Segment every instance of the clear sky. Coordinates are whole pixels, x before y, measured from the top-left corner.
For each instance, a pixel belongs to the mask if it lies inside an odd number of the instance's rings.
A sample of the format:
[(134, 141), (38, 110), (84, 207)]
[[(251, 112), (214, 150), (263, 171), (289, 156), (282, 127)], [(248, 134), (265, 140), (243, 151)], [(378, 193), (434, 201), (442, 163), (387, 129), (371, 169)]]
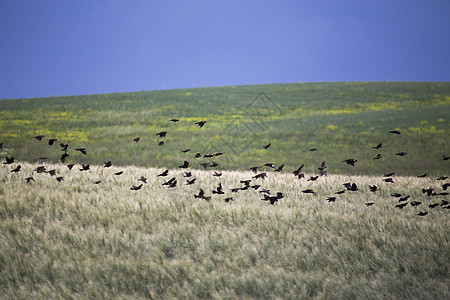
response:
[(334, 81), (450, 81), (450, 0), (382, 0), (370, 1), (352, 0), (242, 1), (186, 0), (182, 1), (106, 0), (0, 0), (0, 99), (72, 95), (199, 87), (273, 83)]

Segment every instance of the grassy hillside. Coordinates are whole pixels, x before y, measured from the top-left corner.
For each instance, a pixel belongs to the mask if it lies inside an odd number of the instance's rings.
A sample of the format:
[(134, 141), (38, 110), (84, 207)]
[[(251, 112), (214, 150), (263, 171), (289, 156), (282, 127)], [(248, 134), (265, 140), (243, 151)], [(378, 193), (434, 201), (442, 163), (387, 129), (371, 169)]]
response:
[[(443, 152), (449, 156), (450, 83), (302, 83), (174, 90), (37, 99), (0, 100), (0, 142), (5, 143), (1, 156), (12, 156), (21, 161), (36, 162), (39, 157), (46, 156), (52, 162), (57, 162), (61, 154), (58, 142), (70, 142), (68, 162), (99, 164), (110, 159), (116, 166), (133, 165), (148, 167), (177, 167), (186, 159), (195, 168), (201, 168), (200, 164), (211, 159), (193, 159), (194, 153), (226, 152), (223, 156), (214, 158), (220, 169), (240, 170), (270, 162), (276, 165), (286, 164), (286, 170), (292, 171), (304, 162), (306, 171), (314, 172), (322, 160), (326, 160), (329, 173), (360, 174), (380, 174), (388, 172), (405, 175), (417, 175), (423, 172), (436, 175), (448, 173), (448, 165), (441, 161)], [(355, 157), (358, 161), (355, 167), (347, 166), (342, 160)], [(73, 150), (77, 147), (86, 147), (88, 156)], [(155, 134), (161, 131), (168, 131), (167, 138), (160, 139)], [(46, 138), (58, 138), (54, 146), (46, 144)], [(45, 135), (44, 141), (39, 142), (32, 138), (37, 135)], [(208, 121), (202, 129), (194, 123), (203, 120)], [(388, 134), (393, 129), (401, 129), (402, 135)], [(376, 150), (370, 148), (382, 142), (383, 148)], [(394, 154), (405, 151), (408, 156), (400, 157)], [(379, 160), (372, 159), (379, 153), (384, 157)], [(261, 149), (267, 143), (272, 143), (268, 150)], [(173, 118), (180, 118), (178, 123), (169, 122)], [(161, 139), (166, 143), (162, 146), (156, 145)], [(139, 136), (141, 140), (136, 144), (133, 139)], [(179, 152), (186, 149), (192, 149), (186, 153)], [(314, 153), (310, 148), (318, 148)]]
[[(393, 176), (395, 183), (385, 183), (380, 176), (331, 175), (312, 181), (294, 178), (293, 174), (269, 172), (266, 179), (253, 179), (250, 185), (261, 184), (260, 188), (230, 192), (231, 188), (243, 186), (241, 180), (252, 179), (255, 173), (225, 171), (221, 177), (212, 176), (212, 171), (192, 170), (192, 176), (198, 180), (192, 185), (185, 185), (182, 169), (170, 169), (167, 177), (157, 177), (164, 169), (133, 167), (93, 167), (88, 171), (79, 171), (80, 164), (70, 170), (64, 165), (45, 165), (47, 171), (56, 170), (54, 175), (32, 171), (38, 166), (21, 162), (21, 172), (9, 172), (18, 165), (1, 165), (0, 171), (0, 299), (112, 298), (129, 299), (377, 299), (449, 299), (450, 254), (448, 205), (443, 202), (448, 196), (443, 195), (427, 196), (421, 188), (433, 188), (438, 195), (443, 192), (443, 182), (430, 177), (422, 178)], [(281, 192), (286, 196), (273, 205), (261, 199), (261, 189), (270, 189), (271, 195)], [(345, 182), (357, 183), (358, 190), (336, 195)], [(149, 181), (138, 191), (129, 190), (142, 175)], [(213, 197), (210, 201), (194, 198), (200, 188)], [(173, 176), (178, 180), (177, 186), (169, 188), (161, 184)], [(211, 192), (221, 182), (225, 194), (217, 195)], [(411, 198), (401, 202), (391, 193), (400, 193)], [(377, 185), (380, 189), (370, 193), (368, 185)], [(33, 176), (35, 180), (26, 184), (25, 177)], [(335, 202), (326, 201), (328, 196), (336, 196)], [(395, 208), (400, 203), (408, 203), (403, 209)], [(315, 194), (302, 193), (307, 189), (313, 189)], [(235, 199), (227, 203), (223, 200), (230, 196)], [(416, 215), (421, 211), (429, 212), (426, 216)], [(58, 183), (55, 177), (63, 176), (64, 180)], [(122, 176), (113, 174), (123, 170)], [(413, 201), (422, 203), (412, 207)], [(435, 202), (438, 206), (429, 208)]]

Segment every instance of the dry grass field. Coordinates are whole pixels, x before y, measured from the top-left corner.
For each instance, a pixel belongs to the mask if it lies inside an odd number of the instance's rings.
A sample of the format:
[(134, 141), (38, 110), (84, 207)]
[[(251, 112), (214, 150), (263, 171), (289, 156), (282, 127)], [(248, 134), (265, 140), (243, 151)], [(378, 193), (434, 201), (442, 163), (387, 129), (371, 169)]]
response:
[[(423, 178), (392, 176), (394, 183), (384, 182), (382, 176), (327, 175), (310, 182), (310, 173), (300, 180), (288, 171), (275, 172), (268, 167), (266, 179), (255, 179), (252, 172), (222, 171), (222, 177), (213, 176), (214, 171), (170, 169), (167, 177), (158, 176), (164, 169), (113, 166), (109, 168), (91, 166), (89, 171), (81, 171), (78, 163), (70, 170), (63, 164), (44, 164), (46, 171), (55, 170), (55, 175), (33, 172), (39, 165), (20, 162), (0, 165), (0, 299), (68, 299), (72, 298), (95, 299), (107, 298), (124, 299), (417, 299), (449, 299), (450, 269), (449, 211), (443, 184), (449, 181), (428, 177)], [(285, 196), (273, 205), (268, 201), (262, 201), (262, 189), (269, 189), (272, 197), (279, 191)], [(234, 192), (230, 189), (246, 186), (239, 181), (249, 180), (251, 186), (261, 185)], [(349, 191), (342, 185), (347, 182), (356, 183), (358, 191)], [(177, 186), (171, 187), (161, 184), (174, 177), (177, 181)], [(194, 197), (201, 188), (210, 201)], [(220, 182), (225, 194), (213, 194)], [(433, 188), (434, 196), (421, 192), (425, 188)], [(411, 197), (401, 202), (393, 193)], [(193, 185), (186, 185), (186, 179), (197, 178)], [(378, 191), (371, 192), (368, 185), (377, 185)], [(190, 178), (183, 177), (185, 170), (193, 172)], [(408, 203), (402, 210), (395, 206), (400, 203)], [(137, 180), (142, 176), (147, 177), (147, 184)], [(36, 180), (28, 183), (24, 179), (31, 176)], [(337, 197), (334, 203), (326, 200), (331, 196)], [(142, 183), (141, 190), (129, 189)], [(20, 164), (20, 172), (10, 171)], [(302, 192), (311, 188), (315, 194)], [(334, 193), (345, 189), (343, 195)], [(64, 177), (60, 183), (55, 177)], [(428, 212), (424, 217), (418, 212)]]

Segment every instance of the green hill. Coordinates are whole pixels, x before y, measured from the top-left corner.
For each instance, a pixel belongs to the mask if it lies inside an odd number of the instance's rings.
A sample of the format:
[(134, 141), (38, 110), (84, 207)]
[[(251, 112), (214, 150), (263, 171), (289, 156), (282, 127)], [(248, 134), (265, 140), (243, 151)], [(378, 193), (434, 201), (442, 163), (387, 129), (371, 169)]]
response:
[[(58, 143), (70, 141), (67, 162), (100, 164), (110, 159), (114, 165), (134, 165), (146, 167), (178, 167), (185, 159), (195, 168), (201, 168), (201, 163), (215, 161), (220, 165), (216, 168), (241, 170), (266, 163), (285, 164), (285, 170), (292, 171), (304, 162), (306, 172), (316, 171), (322, 160), (326, 160), (329, 173), (364, 174), (380, 174), (386, 172), (395, 172), (399, 175), (418, 175), (418, 173), (445, 174), (449, 165), (442, 161), (442, 154), (449, 155), (450, 82), (350, 82), (346, 83), (299, 83), (188, 89), (31, 99), (0, 100), (0, 140), (3, 144), (2, 156), (13, 156), (18, 160), (34, 162), (43, 156), (56, 163), (62, 154)], [(214, 152), (225, 152), (221, 157), (194, 159), (195, 152), (206, 154)], [(350, 158), (358, 159), (354, 168), (341, 161)], [(49, 147), (47, 138), (57, 138), (58, 142)], [(166, 138), (158, 138), (156, 134), (162, 131), (168, 131)], [(202, 120), (208, 121), (202, 129), (194, 123)], [(85, 147), (88, 154), (84, 155), (73, 149)], [(37, 135), (45, 135), (41, 143), (32, 137)], [(384, 145), (379, 151), (371, 148), (379, 143)], [(394, 129), (401, 130), (401, 135), (389, 134)], [(372, 159), (379, 153), (383, 158), (379, 160)], [(406, 156), (396, 156), (400, 152), (408, 152)], [(164, 145), (158, 147), (157, 141), (165, 141)], [(171, 118), (179, 118), (179, 122), (170, 122)], [(262, 146), (270, 143), (271, 147), (265, 150)], [(139, 135), (140, 141), (136, 143), (132, 140)], [(185, 154), (180, 151), (186, 149), (192, 149)], [(315, 147), (318, 151), (308, 151)]]

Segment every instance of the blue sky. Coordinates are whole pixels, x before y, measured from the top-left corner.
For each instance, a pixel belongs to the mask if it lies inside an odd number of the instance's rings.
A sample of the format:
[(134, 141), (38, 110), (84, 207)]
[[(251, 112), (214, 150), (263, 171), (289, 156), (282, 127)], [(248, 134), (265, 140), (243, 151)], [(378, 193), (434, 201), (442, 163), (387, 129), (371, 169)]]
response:
[(450, 81), (450, 0), (391, 0), (363, 1), (357, 0), (323, 1), (319, 0), (301, 1), (191, 1), (83, 0), (71, 1), (49, 0), (1, 0), (0, 5), (0, 99), (74, 95), (182, 88), (271, 83), (335, 81)]

